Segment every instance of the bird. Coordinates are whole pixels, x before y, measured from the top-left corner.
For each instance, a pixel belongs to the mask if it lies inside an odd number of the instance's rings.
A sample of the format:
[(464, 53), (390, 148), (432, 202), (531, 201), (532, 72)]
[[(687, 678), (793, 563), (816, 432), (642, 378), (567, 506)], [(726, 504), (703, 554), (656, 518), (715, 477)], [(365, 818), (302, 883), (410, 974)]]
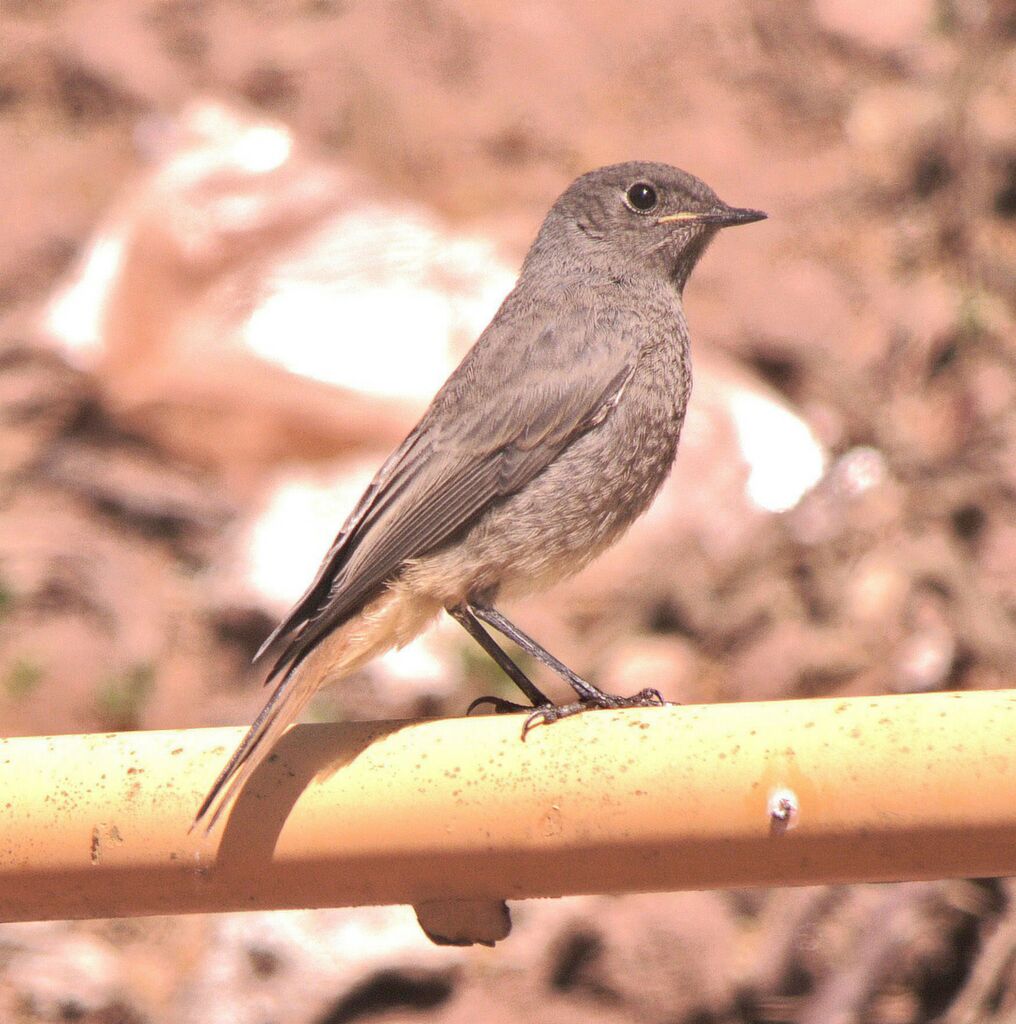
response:
[[(765, 212), (726, 205), (700, 178), (664, 163), (632, 161), (595, 169), (574, 180), (553, 204), (523, 262), (516, 285), (409, 434), (380, 468), (341, 528), (307, 590), (262, 645), (254, 660), (275, 656), (265, 682), (274, 685), (271, 695), (199, 807), (193, 827), (207, 818), (208, 832), (319, 687), (348, 676), (385, 651), (409, 642), (443, 611), (451, 615), (516, 684), (530, 705), (484, 696), (469, 707), (487, 703), (499, 712), (528, 711), (523, 732), (585, 710), (664, 704), (655, 688), (625, 698), (606, 693), (575, 673), (504, 616), (494, 602), (538, 591), (576, 572), (612, 543), (648, 507), (674, 462), (691, 388), (689, 334), (681, 299), (690, 273), (720, 229), (763, 220)], [(568, 681), (577, 699), (555, 706), (494, 640), (491, 628)]]

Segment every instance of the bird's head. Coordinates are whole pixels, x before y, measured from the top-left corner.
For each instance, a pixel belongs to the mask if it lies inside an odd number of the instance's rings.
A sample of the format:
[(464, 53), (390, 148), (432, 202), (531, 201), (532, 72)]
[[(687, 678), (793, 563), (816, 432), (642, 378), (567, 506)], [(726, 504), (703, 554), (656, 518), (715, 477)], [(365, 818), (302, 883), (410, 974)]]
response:
[(553, 205), (528, 258), (554, 262), (571, 261), (616, 275), (645, 270), (664, 274), (680, 292), (700, 256), (720, 228), (754, 222), (767, 217), (761, 211), (731, 207), (722, 201), (703, 181), (684, 171), (662, 163), (629, 162), (596, 169), (576, 179)]

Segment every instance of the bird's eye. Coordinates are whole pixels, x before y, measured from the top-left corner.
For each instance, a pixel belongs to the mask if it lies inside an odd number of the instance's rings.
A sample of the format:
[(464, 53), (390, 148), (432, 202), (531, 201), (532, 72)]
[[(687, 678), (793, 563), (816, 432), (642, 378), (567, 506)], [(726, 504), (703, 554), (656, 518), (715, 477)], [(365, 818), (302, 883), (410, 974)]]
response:
[(637, 182), (628, 189), (626, 196), (628, 204), (635, 210), (641, 212), (646, 212), (653, 209), (657, 205), (658, 199), (657, 192), (653, 186), (645, 182)]

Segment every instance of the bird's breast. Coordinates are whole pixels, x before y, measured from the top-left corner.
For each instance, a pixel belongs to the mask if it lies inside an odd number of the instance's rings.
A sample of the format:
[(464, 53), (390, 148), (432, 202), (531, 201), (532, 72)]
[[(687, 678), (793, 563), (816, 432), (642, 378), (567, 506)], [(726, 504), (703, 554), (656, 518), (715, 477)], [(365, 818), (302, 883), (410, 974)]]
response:
[[(690, 368), (678, 349), (661, 348), (647, 353), (639, 362), (612, 412), (598, 425), (575, 439), (540, 473), (517, 492), (493, 504), (457, 544), (422, 561), (420, 568), (430, 580), (452, 582), (457, 594), (493, 592), (520, 594), (541, 589), (575, 572), (613, 542), (648, 507), (668, 473), (674, 460), (690, 386)], [(453, 594), (442, 592), (442, 601), (451, 602)]]

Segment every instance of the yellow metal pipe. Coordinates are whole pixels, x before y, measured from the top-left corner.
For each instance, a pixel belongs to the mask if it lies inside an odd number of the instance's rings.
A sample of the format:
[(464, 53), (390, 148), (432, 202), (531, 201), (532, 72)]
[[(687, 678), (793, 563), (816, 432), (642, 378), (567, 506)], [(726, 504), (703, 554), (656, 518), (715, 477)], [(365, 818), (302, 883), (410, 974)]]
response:
[(258, 771), (218, 829), (209, 836), (187, 833), (195, 808), (242, 733), (237, 728), (0, 740), (3, 830), (0, 840), (0, 919), (11, 921), (256, 909), (521, 898), (567, 894), (1016, 874), (1016, 690), (667, 708), (590, 713), (532, 731), (522, 743), (519, 717), (297, 726), (285, 735), (274, 758)]

